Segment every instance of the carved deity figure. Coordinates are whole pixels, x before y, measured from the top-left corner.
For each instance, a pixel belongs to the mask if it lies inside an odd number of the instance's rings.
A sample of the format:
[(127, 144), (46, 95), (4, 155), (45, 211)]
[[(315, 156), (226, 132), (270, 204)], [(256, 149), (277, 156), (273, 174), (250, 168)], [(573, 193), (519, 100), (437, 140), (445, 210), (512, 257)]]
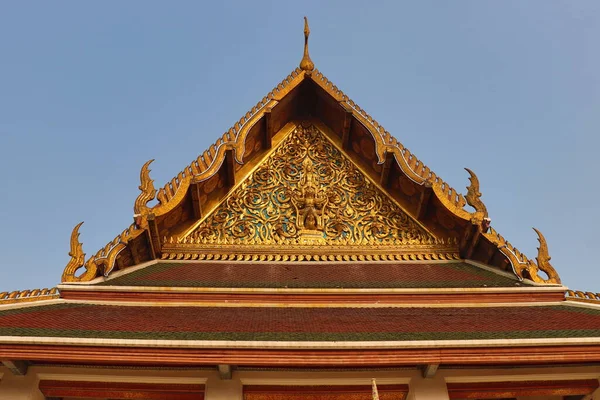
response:
[(314, 165), (307, 156), (302, 163), (303, 169), (303, 175), (298, 185), (298, 189), (293, 192), (293, 202), (297, 212), (297, 227), (301, 230), (323, 230), (323, 210), (327, 202), (327, 196), (324, 190), (318, 189), (318, 181), (314, 169)]

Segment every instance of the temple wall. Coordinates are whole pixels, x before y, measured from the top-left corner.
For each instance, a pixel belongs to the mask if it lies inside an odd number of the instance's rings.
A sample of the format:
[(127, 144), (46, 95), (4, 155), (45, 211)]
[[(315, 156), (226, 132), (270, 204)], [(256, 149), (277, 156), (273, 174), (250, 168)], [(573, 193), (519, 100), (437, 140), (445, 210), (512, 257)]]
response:
[[(86, 368), (34, 366), (29, 368), (26, 376), (15, 376), (5, 367), (0, 368), (0, 400), (43, 400), (44, 398), (38, 388), (39, 380), (66, 380), (108, 382), (206, 384), (206, 400), (242, 400), (243, 385), (371, 385), (371, 378), (376, 378), (378, 385), (393, 384), (409, 384), (408, 400), (440, 400), (449, 399), (445, 383), (489, 382), (516, 381), (596, 379), (600, 378), (600, 367), (559, 368), (475, 369), (439, 370), (433, 378), (423, 378), (420, 370), (359, 371), (351, 372), (238, 371), (234, 370), (231, 379), (221, 379), (217, 370), (209, 369), (152, 369)], [(518, 400), (561, 400), (560, 397), (528, 397)], [(600, 400), (600, 390), (596, 392), (589, 400)]]

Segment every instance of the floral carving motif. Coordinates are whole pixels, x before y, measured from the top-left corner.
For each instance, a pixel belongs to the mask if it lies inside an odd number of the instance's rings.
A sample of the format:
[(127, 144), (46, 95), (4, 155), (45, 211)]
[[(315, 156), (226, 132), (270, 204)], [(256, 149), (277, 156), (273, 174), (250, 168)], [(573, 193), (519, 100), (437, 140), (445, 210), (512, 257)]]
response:
[(422, 244), (436, 239), (414, 221), (351, 162), (314, 125), (299, 125), (250, 176), (192, 233), (190, 239), (196, 242), (225, 243), (235, 238), (259, 244), (294, 242), (307, 231), (320, 236), (321, 244), (362, 244), (375, 243), (384, 245), (405, 244)]

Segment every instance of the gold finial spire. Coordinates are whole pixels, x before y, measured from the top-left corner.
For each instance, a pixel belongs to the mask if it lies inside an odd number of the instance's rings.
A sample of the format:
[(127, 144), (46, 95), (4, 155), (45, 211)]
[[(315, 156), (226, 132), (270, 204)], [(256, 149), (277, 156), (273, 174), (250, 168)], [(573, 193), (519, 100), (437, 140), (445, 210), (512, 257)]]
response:
[(305, 39), (304, 52), (303, 57), (300, 63), (300, 69), (307, 71), (311, 71), (314, 70), (314, 64), (310, 58), (308, 48), (308, 40), (310, 33), (307, 17), (304, 17), (305, 24), (304, 25), (304, 33)]

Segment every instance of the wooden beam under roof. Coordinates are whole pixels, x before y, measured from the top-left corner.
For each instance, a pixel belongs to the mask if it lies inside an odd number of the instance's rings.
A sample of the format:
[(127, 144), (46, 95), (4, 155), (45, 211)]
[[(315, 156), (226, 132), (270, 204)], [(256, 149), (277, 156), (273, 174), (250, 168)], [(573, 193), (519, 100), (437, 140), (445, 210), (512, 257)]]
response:
[(267, 149), (271, 149), (272, 145), (272, 140), (274, 132), (273, 129), (272, 116), (272, 112), (271, 108), (269, 108), (264, 112), (265, 130), (265, 148)]
[(236, 163), (234, 154), (234, 150), (229, 149), (225, 151), (225, 157), (224, 164), (226, 169), (227, 183), (229, 188), (234, 187), (236, 182), (235, 175), (235, 163)]
[(472, 224), (466, 228), (468, 230), (466, 235), (463, 236), (463, 240), (460, 245), (460, 249), (461, 257), (467, 259), (471, 258), (478, 243), (481, 236), (482, 230), (480, 224)]
[(1, 363), (3, 365), (13, 374), (19, 376), (25, 376), (27, 373), (29, 364), (27, 361), (21, 360), (2, 360)]
[(385, 159), (381, 172), (380, 179), (380, 183), (382, 187), (386, 188), (388, 187), (390, 171), (392, 164), (394, 160), (394, 156), (393, 153), (387, 152), (385, 154)]
[(423, 378), (430, 379), (434, 378), (439, 367), (439, 364), (426, 364), (422, 369), (422, 374)]
[(198, 220), (203, 217), (202, 205), (200, 199), (201, 198), (200, 193), (200, 186), (197, 182), (193, 182), (190, 186), (193, 214), (194, 212), (194, 218)]
[(346, 110), (344, 114), (344, 118), (342, 132), (342, 148), (346, 150), (349, 148), (350, 144), (350, 135), (352, 124), (353, 116), (352, 111), (348, 110)]
[(415, 215), (417, 220), (422, 221), (425, 216), (429, 207), (430, 202), (433, 192), (433, 190), (430, 184), (427, 183), (423, 185), (423, 190), (421, 193), (418, 204), (416, 213)]
[(159, 257), (161, 253), (161, 243), (157, 223), (154, 215), (150, 214), (148, 217), (148, 230), (147, 230), (150, 246), (151, 256), (153, 260)]

